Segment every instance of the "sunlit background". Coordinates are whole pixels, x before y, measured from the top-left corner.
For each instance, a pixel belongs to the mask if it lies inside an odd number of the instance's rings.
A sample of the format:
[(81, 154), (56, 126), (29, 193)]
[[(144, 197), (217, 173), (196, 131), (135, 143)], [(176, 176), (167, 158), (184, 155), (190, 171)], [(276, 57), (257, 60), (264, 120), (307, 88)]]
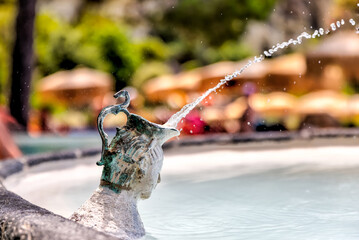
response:
[[(318, 28), (330, 29), (330, 23), (344, 20), (345, 24), (329, 34), (315, 39), (305, 40), (300, 46), (296, 45), (280, 51), (272, 57), (252, 66), (239, 76), (200, 103), (178, 126), (182, 136), (224, 133), (235, 134), (252, 134), (277, 131), (281, 132), (323, 128), (353, 128), (359, 126), (359, 37), (349, 19), (357, 20), (358, 7), (356, 0), (181, 0), (36, 0), (27, 1), (0, 0), (0, 125), (1, 132), (0, 142), (3, 158), (20, 155), (7, 136), (9, 129), (22, 150), (20, 141), (37, 141), (41, 135), (64, 136), (85, 131), (94, 133), (91, 137), (99, 137), (95, 134), (97, 116), (103, 107), (116, 103), (113, 94), (126, 87), (131, 96), (130, 111), (157, 123), (165, 123), (170, 116), (195, 99), (226, 76), (241, 68), (254, 56), (258, 56), (276, 44), (296, 37), (305, 30), (311, 34)], [(113, 117), (105, 121), (105, 127), (110, 129), (120, 124), (120, 119)], [(21, 39), (33, 39), (33, 56), (31, 48), (22, 45)], [(30, 65), (23, 66), (22, 58), (30, 57)], [(21, 69), (27, 69), (31, 80), (27, 80)], [(31, 15), (31, 6), (36, 6), (35, 16)], [(33, 38), (31, 34), (31, 22), (34, 17)], [(14, 85), (15, 77), (20, 85)], [(29, 93), (23, 89), (30, 89)]]

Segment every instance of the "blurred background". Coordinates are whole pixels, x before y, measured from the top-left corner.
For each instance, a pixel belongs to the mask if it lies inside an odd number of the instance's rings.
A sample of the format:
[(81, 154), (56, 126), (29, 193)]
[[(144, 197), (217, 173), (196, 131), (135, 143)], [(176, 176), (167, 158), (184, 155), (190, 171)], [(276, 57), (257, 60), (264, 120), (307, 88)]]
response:
[[(277, 131), (281, 132), (328, 128), (333, 129), (354, 128), (359, 126), (359, 37), (349, 20), (356, 19), (359, 8), (355, 0), (120, 0), (0, 0), (0, 158), (15, 157), (25, 154), (77, 146), (100, 145), (100, 140), (96, 132), (96, 118), (103, 107), (116, 103), (113, 94), (124, 88), (130, 92), (131, 102), (129, 110), (156, 123), (165, 123), (171, 115), (215, 85), (225, 76), (241, 68), (253, 57), (281, 42), (294, 38), (304, 31), (311, 33), (321, 27), (328, 29), (331, 23), (342, 19), (346, 22), (337, 31), (286, 49), (260, 63), (256, 64), (203, 101), (180, 123), (181, 137), (196, 135), (222, 134), (252, 134)], [(105, 128), (112, 129), (120, 124), (121, 118), (109, 117), (105, 122)]]

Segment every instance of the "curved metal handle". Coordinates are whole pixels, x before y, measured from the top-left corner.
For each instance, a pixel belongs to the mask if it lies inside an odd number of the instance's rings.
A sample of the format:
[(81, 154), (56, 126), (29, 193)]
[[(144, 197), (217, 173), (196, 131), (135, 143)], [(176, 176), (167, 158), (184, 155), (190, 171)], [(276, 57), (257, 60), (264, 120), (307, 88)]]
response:
[(112, 114), (116, 115), (121, 112), (125, 113), (128, 118), (130, 114), (127, 109), (130, 103), (130, 98), (129, 94), (126, 90), (122, 90), (114, 94), (114, 98), (123, 97), (125, 97), (125, 101), (121, 104), (117, 105), (111, 105), (102, 109), (97, 119), (97, 124), (98, 130), (102, 140), (102, 154), (108, 147), (108, 135), (104, 132), (103, 127), (103, 122), (106, 116), (111, 113)]

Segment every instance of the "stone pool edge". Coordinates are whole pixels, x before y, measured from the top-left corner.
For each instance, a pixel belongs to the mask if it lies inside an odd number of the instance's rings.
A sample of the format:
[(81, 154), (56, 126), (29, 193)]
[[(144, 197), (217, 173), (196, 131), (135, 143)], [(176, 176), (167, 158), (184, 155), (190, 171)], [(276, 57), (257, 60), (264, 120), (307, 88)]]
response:
[[(299, 131), (277, 132), (256, 133), (244, 134), (219, 134), (185, 137), (178, 140), (167, 142), (163, 145), (164, 151), (183, 147), (217, 144), (221, 145), (234, 144), (268, 142), (287, 142), (295, 140), (331, 139), (336, 138), (359, 138), (359, 128), (353, 128), (351, 129), (311, 129)], [(9, 159), (0, 161), (0, 183), (8, 177), (29, 168), (47, 162), (52, 162), (62, 160), (68, 160), (72, 161), (79, 158), (84, 157), (94, 156), (101, 153), (101, 148), (91, 148), (89, 149), (79, 149), (54, 152), (37, 154), (30, 155), (15, 159)]]
[[(2, 181), (13, 174), (15, 174), (32, 167), (47, 162), (66, 160), (73, 161), (78, 158), (97, 155), (101, 153), (101, 148), (87, 149), (38, 154), (26, 156), (16, 159), (11, 159), (0, 161), (0, 233), (1, 239), (51, 239), (55, 240), (66, 239), (107, 239), (111, 240), (116, 238), (83, 226), (72, 221), (33, 204), (25, 200), (16, 194), (9, 191), (3, 186)], [(292, 132), (281, 132), (233, 135), (209, 135), (197, 137), (185, 138), (178, 141), (172, 141), (167, 143), (163, 146), (164, 150), (174, 149), (189, 146), (193, 146), (217, 144), (225, 145), (228, 144), (249, 143), (266, 142), (279, 142), (295, 140), (320, 139), (339, 138), (354, 138), (359, 137), (359, 129), (327, 129), (323, 130)]]

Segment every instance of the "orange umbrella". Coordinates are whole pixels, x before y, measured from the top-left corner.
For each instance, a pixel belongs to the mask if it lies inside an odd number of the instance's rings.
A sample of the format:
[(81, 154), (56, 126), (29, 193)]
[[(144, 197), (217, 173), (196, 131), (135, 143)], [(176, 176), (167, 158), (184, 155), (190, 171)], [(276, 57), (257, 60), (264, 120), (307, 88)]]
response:
[(313, 92), (301, 97), (298, 102), (296, 110), (297, 113), (305, 115), (306, 114), (311, 114), (326, 113), (331, 115), (335, 117), (342, 117), (348, 115), (348, 100), (347, 96), (337, 92), (328, 90), (323, 90), (321, 91)]
[(348, 115), (352, 116), (357, 115), (359, 115), (359, 94), (354, 94), (356, 95), (351, 96), (348, 101)]
[(149, 81), (144, 85), (143, 90), (146, 95), (150, 100), (157, 101), (163, 101), (167, 99), (171, 94), (183, 95), (184, 99), (187, 91), (195, 91), (198, 87), (201, 77), (198, 71), (194, 70), (193, 71), (185, 72), (179, 74), (173, 75), (166, 75), (155, 78)]
[(327, 65), (339, 65), (344, 69), (348, 79), (352, 77), (359, 79), (359, 69), (357, 66), (359, 59), (359, 35), (352, 31), (341, 31), (332, 34), (327, 38), (322, 41), (316, 48), (309, 52), (307, 56), (308, 60), (308, 72), (315, 74), (321, 74), (322, 69)]
[(86, 68), (80, 68), (74, 70), (57, 72), (42, 79), (38, 88), (44, 101), (51, 101), (60, 102), (71, 105), (83, 105), (90, 104), (93, 98), (100, 96), (104, 96), (111, 89), (113, 81), (112, 77), (109, 74), (95, 70)]
[[(202, 67), (197, 69), (201, 74), (201, 81), (200, 88), (202, 92), (218, 84), (220, 80), (225, 78), (225, 76), (231, 74), (245, 66), (248, 62), (248, 60), (245, 60), (237, 62), (232, 62), (228, 61), (215, 63), (207, 66)], [(224, 88), (225, 92), (226, 91), (238, 92), (241, 87), (238, 84), (238, 82), (253, 81), (258, 83), (264, 80), (267, 73), (267, 65), (264, 61), (256, 64), (253, 66), (248, 68), (239, 75), (232, 80), (229, 84), (234, 84), (238, 88)]]
[(264, 113), (287, 114), (293, 111), (295, 107), (297, 102), (297, 98), (293, 95), (288, 93), (282, 92), (271, 92), (273, 93), (265, 94), (255, 94), (249, 97), (249, 104), (256, 112), (263, 113)]
[[(239, 62), (232, 62), (228, 61), (216, 63), (189, 71), (173, 75), (164, 75), (150, 80), (144, 85), (143, 90), (148, 98), (153, 101), (165, 101), (173, 94), (183, 96), (183, 101), (186, 102), (187, 94), (189, 92), (198, 92), (205, 91), (209, 88), (219, 83), (219, 80), (223, 79), (226, 75), (231, 74), (240, 69), (248, 63), (248, 60), (244, 60)], [(255, 67), (249, 68), (236, 78), (235, 80), (241, 79), (252, 80), (264, 79), (267, 69), (266, 64), (262, 62), (256, 64)]]
[(342, 57), (359, 57), (359, 36), (353, 31), (341, 31), (335, 33), (324, 40), (320, 44), (317, 48), (311, 51), (308, 55), (311, 57), (335, 57), (333, 58)]
[(268, 69), (267, 73), (272, 75), (276, 75), (295, 76), (302, 75), (306, 73), (306, 60), (304, 55), (300, 54), (290, 54), (282, 56), (281, 56), (269, 61), (268, 62)]
[(237, 119), (241, 118), (248, 106), (247, 105), (246, 99), (245, 97), (241, 97), (239, 98), (238, 98), (226, 107), (224, 112), (226, 119)]
[(224, 113), (223, 108), (219, 107), (207, 107), (203, 109), (201, 113), (201, 116), (204, 121), (208, 123), (225, 120), (225, 116)]

